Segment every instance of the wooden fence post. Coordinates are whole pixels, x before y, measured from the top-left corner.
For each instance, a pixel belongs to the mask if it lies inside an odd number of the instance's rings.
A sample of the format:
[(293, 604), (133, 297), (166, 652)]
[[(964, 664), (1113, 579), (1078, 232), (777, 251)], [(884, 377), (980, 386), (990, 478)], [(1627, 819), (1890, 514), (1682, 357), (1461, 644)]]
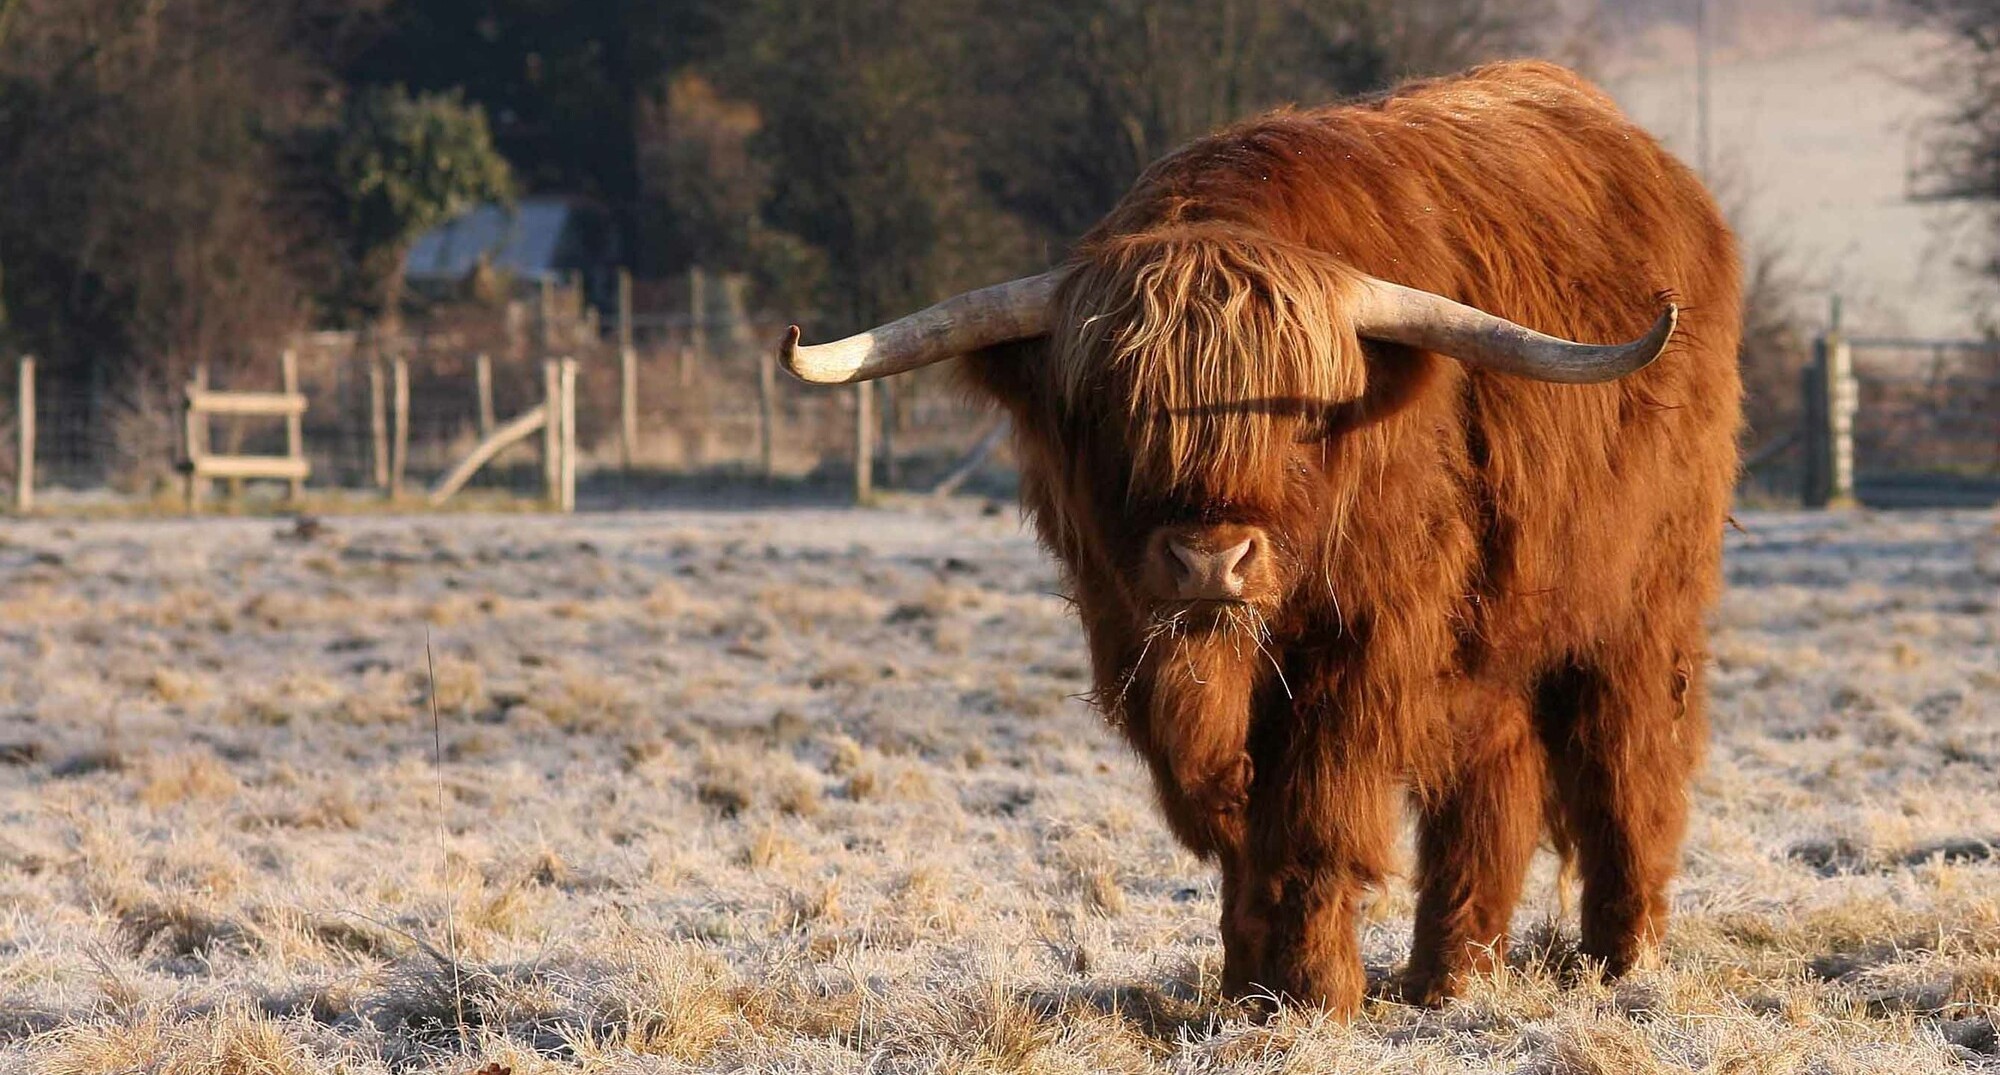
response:
[(854, 460), (855, 464), (854, 486), (855, 503), (866, 506), (873, 498), (873, 453), (874, 427), (872, 382), (863, 381), (856, 384), (856, 415)]
[(617, 279), (618, 331), (620, 362), (620, 401), (621, 465), (628, 472), (634, 467), (637, 453), (638, 428), (637, 395), (637, 360), (634, 339), (632, 281), (630, 270), (620, 268)]
[(539, 281), (537, 312), (537, 345), (545, 351), (553, 346), (555, 310), (554, 280), (545, 274)]
[(577, 463), (576, 410), (576, 379), (578, 363), (573, 358), (565, 358), (560, 362), (561, 416), (561, 450), (559, 510), (566, 514), (574, 512)]
[(1822, 335), (1814, 340), (1812, 357), (1801, 370), (1802, 430), (1803, 461), (1800, 493), (1802, 506), (1809, 508), (1825, 508), (1831, 498), (1831, 451), (1829, 400), (1826, 392), (1827, 382), (1824, 373), (1830, 348), (1827, 335)]
[[(294, 460), (303, 460), (305, 456), (303, 445), (303, 411), (296, 411), (286, 416), (287, 456)], [(281, 371), (282, 391), (289, 396), (300, 395), (300, 386), (296, 351), (289, 348), (281, 352)], [(289, 498), (295, 504), (304, 499), (304, 478), (296, 477), (289, 480)]]
[(899, 467), (895, 449), (895, 434), (902, 394), (895, 379), (885, 378), (879, 382), (881, 399), (880, 442), (880, 451), (883, 461), (883, 474), (885, 485), (893, 490), (898, 486), (900, 478)]
[[(197, 364), (193, 372), (193, 385), (196, 390), (206, 392), (211, 388), (209, 368), (205, 363)], [(196, 426), (194, 442), (198, 447), (200, 454), (205, 455), (209, 454), (211, 428), (204, 422)]]
[(368, 375), (370, 399), (370, 432), (371, 460), (374, 483), (377, 489), (387, 491), (390, 484), (389, 435), (387, 408), (387, 393), (383, 368), (379, 356), (369, 359)]
[(408, 455), (410, 407), (410, 389), (408, 363), (405, 358), (398, 356), (393, 361), (393, 437), (391, 445), (389, 496), (392, 501), (402, 497)]
[[(198, 418), (190, 427), (191, 444), (198, 445), (199, 456), (204, 457), (212, 454), (212, 442), (213, 426), (205, 415)], [(193, 383), (196, 391), (207, 392), (212, 388), (209, 367), (203, 362), (195, 366)], [(214, 494), (215, 482), (204, 479), (199, 490), (199, 498), (208, 498)], [(239, 485), (230, 482), (226, 487), (226, 494), (232, 498), (239, 492)], [(191, 449), (190, 457), (195, 458), (194, 450)]]
[(36, 360), (31, 356), (22, 356), (18, 363), (17, 420), (17, 468), (15, 496), (17, 510), (24, 515), (31, 512), (34, 506), (35, 469), (37, 444), (35, 382)]
[(1852, 505), (1855, 501), (1855, 460), (1853, 436), (1854, 422), (1859, 407), (1859, 385), (1853, 373), (1851, 344), (1844, 336), (1837, 339), (1830, 353), (1830, 371), (1831, 423), (1833, 450), (1833, 502), (1838, 505)]
[(197, 512), (204, 491), (201, 464), (203, 453), (202, 432), (207, 421), (197, 405), (198, 393), (204, 388), (198, 374), (196, 379), (190, 381), (184, 393), (184, 445), (186, 453), (185, 509), (190, 515)]
[(202, 475), (199, 463), (208, 454), (209, 426), (208, 419), (195, 404), (197, 394), (206, 392), (209, 388), (208, 370), (206, 364), (196, 364), (185, 391), (184, 440), (189, 465), (185, 493), (186, 510), (191, 514), (197, 511), (200, 504), (212, 491), (212, 484)]
[(497, 424), (493, 397), (492, 364), (490, 355), (482, 352), (475, 357), (475, 372), (478, 410), (478, 430), (482, 440), (491, 436)]
[(1831, 301), (1829, 329), (1815, 340), (1813, 358), (1802, 371), (1803, 437), (1805, 459), (1801, 502), (1812, 509), (1853, 503), (1853, 421), (1858, 405), (1858, 387), (1852, 372), (1851, 348), (1842, 331), (1840, 298), (1836, 294)]
[(706, 362), (708, 346), (707, 334), (708, 310), (706, 276), (700, 265), (690, 268), (689, 291), (689, 346), (682, 354), (680, 373), (682, 387), (688, 387), (691, 383), (694, 365)]
[(776, 357), (770, 348), (758, 351), (758, 389), (759, 419), (758, 424), (759, 472), (763, 480), (769, 482), (776, 477), (775, 454), (775, 442), (777, 418), (776, 399)]
[(636, 466), (638, 438), (638, 411), (637, 406), (638, 376), (636, 350), (630, 346), (624, 346), (620, 352), (621, 396), (621, 465), (624, 470), (629, 471)]
[(544, 496), (550, 506), (559, 508), (560, 502), (562, 423), (562, 403), (560, 365), (557, 361), (549, 360), (543, 362), (543, 387), (548, 419), (543, 428), (542, 466)]

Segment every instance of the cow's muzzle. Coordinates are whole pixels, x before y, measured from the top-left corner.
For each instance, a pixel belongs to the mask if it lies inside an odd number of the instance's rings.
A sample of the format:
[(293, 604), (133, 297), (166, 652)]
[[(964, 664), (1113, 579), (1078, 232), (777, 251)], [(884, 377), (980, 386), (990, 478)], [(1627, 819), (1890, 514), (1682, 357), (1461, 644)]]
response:
[(1144, 579), (1151, 597), (1163, 602), (1254, 602), (1268, 596), (1271, 586), (1270, 548), (1267, 536), (1258, 528), (1239, 525), (1161, 527), (1150, 538)]

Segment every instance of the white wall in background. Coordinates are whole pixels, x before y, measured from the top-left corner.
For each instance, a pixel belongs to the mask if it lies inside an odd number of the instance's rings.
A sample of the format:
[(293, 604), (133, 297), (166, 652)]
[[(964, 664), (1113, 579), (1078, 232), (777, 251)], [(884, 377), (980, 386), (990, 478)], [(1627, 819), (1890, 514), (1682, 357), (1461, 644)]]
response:
[[(1872, 334), (1973, 335), (1996, 293), (1968, 264), (1986, 250), (1988, 224), (1966, 206), (1911, 201), (1929, 123), (1944, 106), (1925, 84), (1943, 44), (1938, 38), (1882, 23), (1798, 18), (1737, 25), (1712, 64), (1712, 143), (1716, 185), (1747, 239), (1762, 236), (1788, 246), (1796, 262), (1819, 287), (1808, 299), (1815, 322), (1823, 316), (1827, 292), (1841, 292), (1850, 331)], [(1691, 163), (1696, 159), (1696, 98), (1692, 35), (1684, 29), (1663, 27), (1621, 49), (1601, 77), (1628, 112)]]

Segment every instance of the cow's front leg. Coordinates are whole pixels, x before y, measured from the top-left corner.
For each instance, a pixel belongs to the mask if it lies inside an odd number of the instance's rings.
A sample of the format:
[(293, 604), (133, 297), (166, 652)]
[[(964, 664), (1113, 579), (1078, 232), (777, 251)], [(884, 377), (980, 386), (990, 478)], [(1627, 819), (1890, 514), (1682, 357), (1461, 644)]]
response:
[[(1259, 991), (1256, 985), (1262, 968), (1265, 924), (1252, 897), (1246, 839), (1247, 801), (1254, 770), (1248, 753), (1239, 750), (1230, 758), (1181, 752), (1170, 757), (1163, 753), (1154, 757), (1156, 785), (1169, 826), (1189, 849), (1216, 860), (1221, 870), (1220, 917), (1219, 928), (1224, 951), (1222, 985), (1224, 996), (1239, 998)], [(1186, 764), (1199, 757), (1203, 764)]]
[(1267, 941), (1267, 917), (1254, 900), (1247, 859), (1240, 847), (1237, 854), (1222, 861), (1221, 936), (1225, 953), (1221, 979), (1223, 995), (1231, 999), (1242, 999), (1263, 992), (1261, 981)]
[(1262, 924), (1263, 953), (1260, 987), (1284, 999), (1318, 1005), (1344, 1019), (1357, 1011), (1365, 995), (1366, 979), (1356, 939), (1356, 914), (1368, 890), (1379, 885), (1386, 874), (1394, 836), (1394, 784), (1385, 769), (1357, 764), (1345, 745), (1304, 730), (1270, 752), (1256, 752), (1260, 775), (1251, 795), (1247, 818), (1248, 886), (1247, 912)]
[(1224, 949), (1222, 982), (1225, 994), (1233, 997), (1252, 992), (1262, 964), (1262, 919), (1250, 909), (1246, 833), (1247, 806), (1256, 771), (1247, 748), (1255, 682), (1238, 647), (1218, 646), (1191, 639), (1161, 650), (1163, 656), (1144, 688), (1143, 706), (1128, 729), (1151, 767), (1165, 818), (1184, 846), (1217, 862), (1222, 872), (1220, 931)]
[(1246, 805), (1252, 773), (1248, 754), (1240, 752), (1228, 765), (1198, 773), (1177, 775), (1163, 759), (1155, 764), (1156, 784), (1169, 825), (1191, 851), (1217, 860), (1221, 873), (1219, 928), (1224, 951), (1221, 985), (1225, 996), (1236, 999), (1256, 992), (1264, 954), (1264, 922), (1252, 899), (1245, 837)]

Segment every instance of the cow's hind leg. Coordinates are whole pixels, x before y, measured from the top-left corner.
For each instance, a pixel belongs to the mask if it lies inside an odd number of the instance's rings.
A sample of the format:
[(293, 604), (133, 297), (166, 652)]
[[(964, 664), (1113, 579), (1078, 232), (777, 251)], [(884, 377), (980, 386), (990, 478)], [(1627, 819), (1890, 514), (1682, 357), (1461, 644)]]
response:
[(1432, 1005), (1457, 994), (1465, 974), (1485, 972), (1504, 956), (1507, 930), (1542, 829), (1545, 774), (1542, 745), (1535, 736), (1526, 699), (1477, 691), (1457, 715), (1463, 738), (1451, 780), (1441, 791), (1420, 804), (1418, 843), (1418, 897), (1411, 960), (1404, 977), (1404, 995), (1413, 1002)]
[(1574, 665), (1548, 677), (1539, 693), (1537, 714), (1550, 749), (1557, 793), (1563, 807), (1565, 828), (1573, 842), (1582, 883), (1582, 953), (1600, 962), (1609, 977), (1626, 973), (1664, 931), (1667, 915), (1666, 888), (1677, 866), (1688, 810), (1688, 787), (1706, 737), (1698, 645), (1657, 637), (1621, 646), (1606, 646), (1589, 666)]

